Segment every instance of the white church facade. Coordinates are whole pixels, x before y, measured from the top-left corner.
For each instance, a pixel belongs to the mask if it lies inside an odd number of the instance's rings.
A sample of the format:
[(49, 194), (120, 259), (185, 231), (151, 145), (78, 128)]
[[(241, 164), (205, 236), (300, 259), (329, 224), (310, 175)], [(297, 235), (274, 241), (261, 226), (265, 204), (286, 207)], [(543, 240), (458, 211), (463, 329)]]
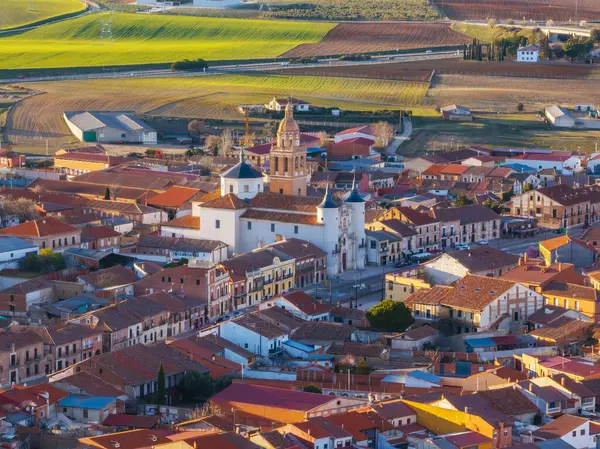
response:
[(300, 130), (293, 116), (293, 108), (288, 105), (285, 116), (278, 129), (278, 145), (271, 153), (271, 170), (269, 187), (265, 193), (264, 176), (245, 162), (242, 151), (239, 163), (221, 175), (220, 197), (207, 201), (193, 203), (191, 216), (176, 219), (162, 227), (161, 235), (199, 239), (219, 240), (229, 245), (231, 255), (245, 253), (268, 244), (288, 238), (299, 238), (310, 242), (327, 252), (327, 275), (335, 275), (347, 270), (364, 268), (366, 260), (365, 203), (355, 187), (345, 201), (335, 200), (328, 188), (323, 198), (306, 197), (307, 176), (306, 171), (306, 148), (300, 147)]

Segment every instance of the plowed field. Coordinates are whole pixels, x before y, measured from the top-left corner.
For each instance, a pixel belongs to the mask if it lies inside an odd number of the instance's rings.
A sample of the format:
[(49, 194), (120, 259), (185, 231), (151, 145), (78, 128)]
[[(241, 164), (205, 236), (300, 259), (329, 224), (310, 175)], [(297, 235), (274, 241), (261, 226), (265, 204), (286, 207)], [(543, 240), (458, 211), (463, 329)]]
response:
[(545, 21), (550, 19), (561, 22), (584, 20), (600, 20), (600, 1), (596, 0), (433, 0), (434, 5), (451, 19), (464, 20), (486, 20), (490, 18), (503, 19)]
[(411, 49), (458, 45), (469, 42), (472, 38), (451, 30), (447, 24), (425, 23), (343, 23), (330, 30), (319, 43), (302, 44), (286, 52), (283, 56), (288, 57), (299, 57), (321, 55), (347, 54), (380, 51), (391, 51), (401, 49)]

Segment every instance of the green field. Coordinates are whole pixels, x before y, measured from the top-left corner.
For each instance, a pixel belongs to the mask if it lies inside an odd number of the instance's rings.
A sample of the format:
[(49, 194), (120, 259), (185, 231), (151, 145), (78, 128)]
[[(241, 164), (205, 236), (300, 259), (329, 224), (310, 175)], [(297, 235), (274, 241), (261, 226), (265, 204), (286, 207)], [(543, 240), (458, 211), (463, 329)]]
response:
[(19, 35), (0, 39), (0, 69), (48, 68), (159, 63), (167, 63), (182, 59), (231, 60), (276, 57), (302, 43), (317, 43), (336, 24), (330, 23), (315, 23), (165, 16), (119, 13), (99, 13), (42, 27)]
[(79, 0), (8, 0), (0, 2), (0, 30), (18, 27), (36, 22), (57, 16), (84, 10), (86, 5)]
[(504, 38), (509, 40), (515, 36), (525, 38), (532, 43), (534, 36), (534, 30), (530, 29), (520, 29), (514, 28), (510, 29), (506, 27), (500, 26), (491, 27), (487, 25), (475, 25), (460, 23), (454, 23), (451, 27), (454, 31), (459, 32), (480, 40), (481, 42), (490, 43), (499, 41)]
[[(408, 83), (400, 81), (310, 76), (291, 76), (258, 74), (172, 78), (144, 78), (38, 82), (27, 83), (27, 87), (43, 93), (23, 100), (14, 107), (7, 121), (6, 131), (8, 140), (15, 144), (15, 149), (24, 152), (45, 152), (46, 139), (52, 151), (74, 140), (62, 117), (63, 111), (78, 110), (133, 110), (142, 116), (183, 118), (187, 119), (202, 118), (243, 121), (243, 117), (235, 108), (241, 104), (265, 104), (274, 96), (293, 95), (318, 106), (337, 107), (349, 110), (377, 110), (419, 106), (427, 92), (428, 83)], [(330, 120), (328, 116), (323, 116), (323, 121)]]

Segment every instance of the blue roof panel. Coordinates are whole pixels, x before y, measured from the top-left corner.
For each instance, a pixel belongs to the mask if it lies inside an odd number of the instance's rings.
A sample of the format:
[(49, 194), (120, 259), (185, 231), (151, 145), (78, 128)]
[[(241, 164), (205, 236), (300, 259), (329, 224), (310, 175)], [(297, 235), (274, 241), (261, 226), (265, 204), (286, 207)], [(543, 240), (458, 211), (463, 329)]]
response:
[(74, 407), (90, 409), (96, 409), (101, 410), (105, 408), (110, 404), (116, 401), (116, 399), (112, 397), (98, 396), (72, 395), (62, 399), (58, 403), (59, 406), (64, 407)]
[(410, 376), (416, 378), (420, 380), (424, 380), (429, 382), (438, 384), (443, 380), (439, 377), (433, 374), (423, 371), (417, 370), (409, 373), (407, 374)]
[(465, 340), (465, 344), (466, 344), (474, 348), (477, 347), (477, 348), (486, 347), (493, 347), (497, 346), (497, 343), (492, 340), (492, 338), (473, 338), (475, 339), (471, 339)]

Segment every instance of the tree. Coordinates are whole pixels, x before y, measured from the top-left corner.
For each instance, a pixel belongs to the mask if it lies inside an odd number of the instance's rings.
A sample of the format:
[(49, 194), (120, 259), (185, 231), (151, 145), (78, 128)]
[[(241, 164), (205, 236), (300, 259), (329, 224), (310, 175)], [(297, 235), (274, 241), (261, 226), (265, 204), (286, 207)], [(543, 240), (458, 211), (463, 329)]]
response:
[(183, 59), (185, 60), (175, 62), (171, 64), (171, 71), (186, 70), (205, 70), (209, 67), (205, 60), (198, 58), (200, 59), (193, 60)]
[(233, 145), (233, 139), (231, 129), (227, 128), (223, 130), (223, 131), (220, 137), (219, 144), (219, 155), (224, 157), (228, 155), (232, 149)]
[(365, 360), (359, 360), (356, 366), (356, 370), (358, 374), (367, 375), (372, 371), (372, 369)]
[(323, 394), (322, 389), (317, 386), (313, 385), (308, 385), (303, 388), (304, 393), (305, 392), (314, 393), (319, 394)]
[(220, 139), (219, 136), (214, 135), (209, 135), (205, 140), (205, 144), (206, 148), (210, 151), (216, 156), (218, 153), (220, 143)]
[(394, 130), (393, 126), (386, 122), (382, 121), (377, 123), (376, 122), (374, 129), (377, 140), (378, 145), (382, 147), (387, 147), (391, 138), (392, 138), (394, 134)]
[(22, 198), (13, 199), (12, 197), (0, 198), (0, 227), (4, 227), (16, 222), (21, 223), (35, 218), (37, 214), (34, 202), (28, 199)]
[(277, 123), (272, 120), (267, 122), (263, 125), (263, 132), (264, 136), (266, 139), (270, 139), (274, 137), (275, 135), (275, 131), (277, 127)]
[(196, 371), (190, 371), (185, 373), (180, 383), (179, 387), (184, 396), (187, 399), (191, 401), (206, 399), (210, 397), (213, 393), (213, 385), (209, 376), (205, 374), (202, 374)]
[(366, 315), (369, 322), (373, 328), (389, 332), (404, 332), (408, 327), (414, 323), (414, 319), (410, 311), (403, 302), (395, 302), (391, 300), (384, 300), (379, 304), (371, 308)]
[(109, 187), (106, 187), (104, 198), (104, 200), (110, 200), (111, 198), (110, 191)]
[(158, 374), (157, 387), (157, 391), (156, 404), (161, 405), (165, 405), (166, 393), (166, 382), (165, 375), (162, 363), (161, 362)]
[(55, 272), (63, 269), (67, 266), (63, 254), (61, 253), (54, 253), (50, 248), (40, 249), (40, 255), (32, 254), (27, 257), (24, 262), (24, 269), (27, 271), (43, 273)]
[(329, 136), (326, 131), (323, 131), (323, 130), (318, 133), (318, 139), (319, 137), (321, 147), (325, 147), (329, 140)]
[(522, 190), (524, 194), (525, 193), (529, 191), (533, 190), (533, 185), (530, 183), (528, 183), (524, 185)]
[(516, 108), (518, 112), (523, 112), (524, 110), (524, 104), (520, 102), (519, 102), (516, 107)]
[(589, 39), (592, 43), (596, 43), (600, 42), (600, 29), (595, 28), (590, 31), (590, 35)]
[(462, 193), (458, 195), (457, 199), (454, 203), (454, 206), (459, 207), (469, 205), (473, 203), (472, 199), (467, 198), (465, 194), (463, 193)]
[(188, 131), (190, 135), (194, 135), (198, 138), (200, 134), (203, 130), (204, 132), (204, 127), (205, 125), (203, 121), (196, 119), (192, 120), (188, 123)]

